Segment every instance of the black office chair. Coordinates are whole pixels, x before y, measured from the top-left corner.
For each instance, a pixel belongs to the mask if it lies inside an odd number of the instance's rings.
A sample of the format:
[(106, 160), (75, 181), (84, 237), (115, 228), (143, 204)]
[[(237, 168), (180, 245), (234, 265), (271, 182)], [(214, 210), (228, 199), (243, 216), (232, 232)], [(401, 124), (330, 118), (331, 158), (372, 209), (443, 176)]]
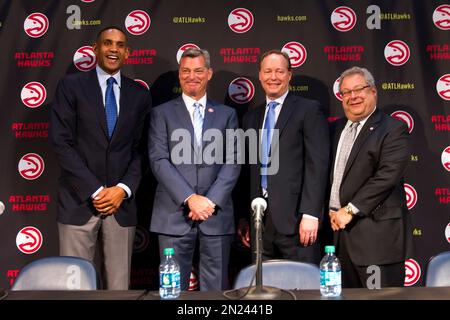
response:
[(448, 252), (443, 252), (437, 255), (432, 257), (429, 261), (427, 267), (426, 276), (426, 280), (425, 287), (437, 287), (450, 286), (450, 251), (446, 251)]
[(78, 257), (60, 256), (55, 257), (48, 257), (35, 260), (23, 267), (18, 276), (15, 280), (11, 290), (96, 290), (98, 287), (98, 279), (96, 270), (90, 261)]
[[(287, 260), (269, 260), (262, 263), (262, 282), (264, 286), (270, 286), (288, 290), (291, 289), (320, 289), (320, 272), (318, 267), (313, 264)], [(255, 272), (255, 264), (243, 268), (239, 273), (235, 281), (233, 288), (236, 289), (249, 286)], [(255, 281), (253, 281), (253, 286), (255, 285)]]

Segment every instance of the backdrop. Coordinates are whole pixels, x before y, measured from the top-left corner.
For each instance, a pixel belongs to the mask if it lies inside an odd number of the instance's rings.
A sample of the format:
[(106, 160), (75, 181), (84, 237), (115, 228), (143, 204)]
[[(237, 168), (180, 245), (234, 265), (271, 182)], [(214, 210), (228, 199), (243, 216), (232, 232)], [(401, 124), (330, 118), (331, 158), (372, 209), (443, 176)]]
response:
[[(55, 219), (56, 187), (59, 171), (55, 157), (48, 143), (49, 114), (57, 81), (67, 73), (85, 72), (95, 67), (96, 62), (91, 46), (98, 31), (107, 25), (117, 25), (126, 30), (132, 52), (123, 71), (150, 89), (156, 106), (180, 94), (176, 71), (180, 55), (186, 48), (198, 46), (210, 50), (214, 72), (208, 93), (209, 97), (236, 108), (240, 117), (250, 108), (265, 100), (257, 76), (257, 61), (261, 53), (272, 48), (281, 49), (289, 54), (294, 69), (290, 90), (299, 95), (319, 100), (327, 110), (330, 121), (343, 115), (337, 89), (338, 77), (343, 70), (354, 65), (365, 66), (374, 73), (379, 93), (378, 107), (408, 124), (413, 144), (405, 186), (408, 204), (412, 216), (415, 253), (406, 263), (406, 285), (419, 285), (422, 281), (428, 259), (439, 252), (450, 250), (450, 67), (450, 4), (445, 0), (359, 1), (304, 0), (296, 1), (171, 0), (167, 1), (61, 0), (0, 0), (0, 41), (2, 51), (0, 69), (1, 138), (0, 187), (0, 287), (9, 288), (21, 267), (34, 259), (58, 254), (58, 237)], [(148, 232), (154, 183), (148, 173), (138, 194), (140, 224), (138, 228), (133, 259), (132, 286), (136, 288), (156, 288), (158, 256), (156, 238)], [(231, 262), (232, 275), (248, 262), (249, 252), (235, 242)], [(241, 205), (237, 210), (249, 210)], [(197, 285), (193, 277), (192, 289)]]

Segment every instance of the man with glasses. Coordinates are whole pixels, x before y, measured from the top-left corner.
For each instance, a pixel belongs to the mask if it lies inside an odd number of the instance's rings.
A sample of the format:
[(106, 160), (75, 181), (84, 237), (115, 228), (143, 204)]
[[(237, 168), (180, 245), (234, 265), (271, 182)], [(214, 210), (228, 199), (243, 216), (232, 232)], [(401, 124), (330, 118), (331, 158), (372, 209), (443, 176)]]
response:
[[(403, 182), (403, 178), (410, 156), (408, 145), (409, 136), (407, 127), (404, 123), (385, 114), (377, 108), (377, 92), (372, 74), (366, 68), (354, 67), (343, 72), (340, 78), (340, 90), (345, 117), (336, 121), (333, 125), (331, 187), (329, 206), (329, 214), (337, 249), (337, 253), (342, 265), (342, 279), (344, 287), (371, 287), (379, 285), (383, 287), (403, 286), (405, 274), (404, 262), (411, 235), (408, 227), (409, 219)], [(374, 277), (368, 278), (372, 275), (374, 269), (376, 273)]]
[[(210, 141), (207, 135), (219, 132), (224, 139), (227, 129), (237, 129), (238, 125), (237, 115), (234, 109), (209, 100), (206, 92), (208, 83), (213, 73), (210, 63), (210, 55), (205, 49), (188, 49), (182, 54), (179, 67), (179, 79), (183, 95), (153, 109), (149, 135), (149, 155), (151, 169), (158, 182), (153, 208), (150, 230), (159, 234), (160, 257), (163, 258), (163, 249), (167, 247), (174, 248), (174, 256), (180, 265), (181, 289), (188, 290), (195, 248), (199, 245), (199, 275), (201, 291), (214, 290), (219, 291), (228, 288), (228, 266), (231, 243), (235, 231), (232, 199), (231, 194), (240, 172), (240, 166), (233, 159), (237, 160), (237, 139), (232, 148), (222, 152), (227, 159), (209, 159), (206, 150), (221, 146), (213, 144), (221, 139)], [(218, 148), (216, 154), (220, 153)]]

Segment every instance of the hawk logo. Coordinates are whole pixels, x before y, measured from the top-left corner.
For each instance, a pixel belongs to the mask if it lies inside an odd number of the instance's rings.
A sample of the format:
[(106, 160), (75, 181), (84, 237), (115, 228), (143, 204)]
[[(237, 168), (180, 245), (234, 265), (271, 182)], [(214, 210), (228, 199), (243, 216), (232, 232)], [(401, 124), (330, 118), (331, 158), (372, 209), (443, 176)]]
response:
[(355, 13), (351, 8), (344, 6), (340, 6), (333, 11), (331, 15), (331, 23), (335, 29), (341, 32), (345, 32), (349, 31), (354, 28), (355, 24), (356, 26), (357, 17)]
[(254, 22), (254, 18), (252, 13), (248, 10), (244, 8), (237, 8), (233, 10), (229, 13), (228, 20), (228, 24), (231, 30), (236, 33), (244, 33), (248, 31), (252, 28)]
[(340, 92), (339, 93), (339, 88), (340, 78), (336, 79), (333, 85), (333, 91), (336, 98), (340, 101), (342, 101), (342, 96)]
[(441, 161), (443, 166), (446, 170), (450, 172), (450, 145), (443, 150), (441, 157)]
[(384, 50), (385, 59), (392, 65), (395, 66), (400, 66), (404, 64), (409, 60), (410, 56), (410, 50), (407, 44), (404, 42), (400, 40), (393, 40), (387, 44)]
[(441, 98), (445, 100), (450, 101), (450, 74), (446, 74), (439, 78), (439, 79), (436, 84), (436, 89), (438, 94)]
[(405, 280), (404, 285), (407, 286), (411, 286), (417, 283), (421, 276), (421, 268), (417, 261), (413, 259), (409, 259), (405, 261)]
[(45, 166), (44, 162), (40, 155), (33, 153), (28, 153), (21, 158), (18, 165), (18, 170), (21, 176), (25, 179), (30, 180), (34, 180), (40, 177), (44, 170)]
[(200, 49), (197, 45), (190, 43), (188, 43), (183, 45), (178, 49), (176, 57), (176, 58), (179, 65), (181, 57), (185, 50), (192, 48), (199, 49)]
[(38, 82), (29, 82), (22, 88), (21, 93), (21, 99), (24, 104), (25, 105), (30, 108), (36, 108), (42, 105), (46, 98), (46, 90), (44, 86), (40, 83)]
[(450, 222), (446, 227), (445, 232), (445, 236), (447, 241), (450, 243)]
[(133, 35), (141, 35), (145, 33), (149, 28), (151, 23), (151, 20), (149, 16), (145, 11), (139, 10), (134, 10), (128, 14), (125, 20), (125, 26), (128, 32), (132, 34)]
[(413, 131), (414, 127), (414, 121), (412, 117), (408, 112), (400, 110), (396, 111), (395, 111), (390, 115), (393, 117), (404, 122), (408, 127), (408, 132), (410, 133)]
[(415, 205), (416, 205), (418, 197), (417, 193), (413, 186), (409, 184), (405, 183), (404, 182), (404, 187), (406, 195), (407, 206), (410, 211)]
[(43, 237), (40, 231), (36, 228), (32, 226), (27, 226), (20, 230), (16, 237), (16, 246), (22, 253), (27, 254), (32, 254), (36, 252), (41, 248), (43, 241)]
[(232, 101), (239, 104), (244, 104), (250, 102), (254, 95), (255, 89), (253, 84), (248, 78), (240, 77), (233, 80), (230, 84), (228, 90), (228, 94)]
[(143, 86), (148, 90), (150, 89), (149, 85), (143, 80), (139, 79), (134, 79), (134, 81), (135, 81)]
[(36, 12), (31, 14), (25, 19), (24, 24), (24, 30), (27, 35), (33, 38), (38, 38), (44, 35), (47, 31), (49, 27), (49, 22), (48, 18), (44, 14)]
[(291, 66), (294, 68), (300, 67), (306, 60), (307, 56), (307, 52), (305, 48), (301, 43), (297, 42), (290, 42), (285, 44), (281, 50), (282, 52), (286, 52), (290, 58)]
[(136, 229), (135, 237), (133, 247), (133, 252), (138, 253), (142, 252), (146, 250), (149, 244), (150, 240), (149, 232), (144, 228), (140, 226), (137, 226)]
[(436, 27), (442, 30), (450, 30), (450, 5), (439, 5), (435, 10), (432, 17), (434, 24)]
[(78, 49), (75, 53), (73, 59), (74, 64), (77, 69), (81, 71), (86, 72), (92, 70), (96, 65), (96, 57), (94, 52), (91, 46), (83, 46)]

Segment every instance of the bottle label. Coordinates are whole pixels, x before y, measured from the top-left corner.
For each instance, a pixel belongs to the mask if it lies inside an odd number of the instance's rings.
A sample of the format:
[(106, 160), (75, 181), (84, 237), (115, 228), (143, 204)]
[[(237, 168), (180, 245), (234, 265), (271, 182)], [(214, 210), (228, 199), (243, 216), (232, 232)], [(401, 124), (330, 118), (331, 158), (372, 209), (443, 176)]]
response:
[(172, 288), (179, 287), (180, 285), (180, 274), (179, 272), (176, 272), (172, 273), (161, 273), (160, 276), (160, 287), (163, 288)]
[(320, 285), (323, 286), (332, 286), (341, 285), (341, 271), (330, 271), (320, 270)]

